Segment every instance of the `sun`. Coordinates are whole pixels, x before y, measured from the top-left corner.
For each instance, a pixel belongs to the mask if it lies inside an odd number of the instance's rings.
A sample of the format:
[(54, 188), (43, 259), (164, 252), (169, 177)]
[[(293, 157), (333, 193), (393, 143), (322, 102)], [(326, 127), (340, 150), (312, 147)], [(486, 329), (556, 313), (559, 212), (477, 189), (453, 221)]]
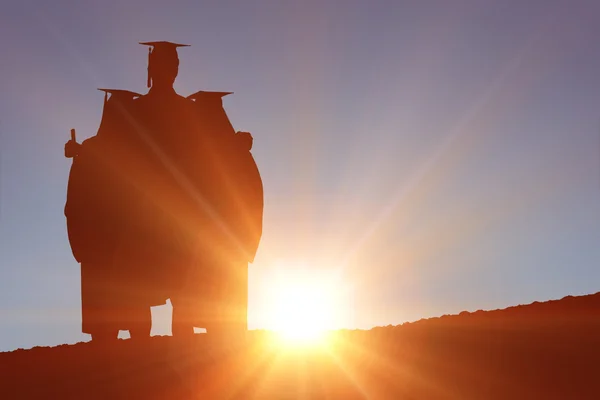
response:
[(325, 333), (333, 327), (336, 315), (336, 309), (339, 305), (337, 301), (339, 288), (325, 274), (294, 271), (295, 272), (281, 272), (276, 275), (267, 288), (269, 294), (268, 305), (266, 312), (266, 321), (269, 329), (278, 333), (281, 338), (288, 342), (313, 342), (323, 338)]

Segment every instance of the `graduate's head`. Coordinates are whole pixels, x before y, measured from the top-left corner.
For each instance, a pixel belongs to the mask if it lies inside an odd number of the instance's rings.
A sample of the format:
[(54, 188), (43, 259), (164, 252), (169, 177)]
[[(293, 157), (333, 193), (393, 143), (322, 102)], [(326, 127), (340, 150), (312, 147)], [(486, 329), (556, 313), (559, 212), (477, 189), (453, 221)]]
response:
[(176, 48), (188, 45), (174, 43), (163, 41), (157, 42), (142, 42), (141, 44), (149, 46), (148, 75), (148, 87), (156, 86), (165, 87), (172, 87), (178, 72), (179, 60)]

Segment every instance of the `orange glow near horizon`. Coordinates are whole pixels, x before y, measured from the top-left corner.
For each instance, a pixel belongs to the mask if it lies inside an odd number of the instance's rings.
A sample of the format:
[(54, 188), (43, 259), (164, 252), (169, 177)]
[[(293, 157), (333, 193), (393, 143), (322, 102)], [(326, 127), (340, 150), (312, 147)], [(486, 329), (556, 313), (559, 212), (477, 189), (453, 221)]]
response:
[(325, 337), (325, 333), (333, 328), (341, 307), (340, 300), (342, 290), (329, 275), (323, 272), (309, 273), (302, 270), (293, 272), (282, 268), (272, 278), (267, 290), (267, 306), (264, 311), (264, 318), (269, 330), (275, 331), (284, 342), (290, 344), (305, 344), (318, 342)]

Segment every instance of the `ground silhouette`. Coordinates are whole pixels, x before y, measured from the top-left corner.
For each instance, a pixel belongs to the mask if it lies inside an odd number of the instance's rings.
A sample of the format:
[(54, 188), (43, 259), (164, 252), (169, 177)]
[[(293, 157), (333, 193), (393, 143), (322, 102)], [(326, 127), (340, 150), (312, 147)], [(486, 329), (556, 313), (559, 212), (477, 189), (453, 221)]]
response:
[(161, 399), (445, 399), (600, 399), (600, 293), (508, 308), (504, 310), (468, 312), (368, 330), (344, 330), (331, 333), (329, 340), (323, 346), (287, 347), (279, 344), (270, 332), (250, 331), (246, 344), (225, 342), (201, 333), (187, 342), (171, 337), (153, 337), (144, 341), (121, 340), (109, 347), (95, 345), (91, 342), (0, 353), (1, 398), (118, 399), (122, 398)]

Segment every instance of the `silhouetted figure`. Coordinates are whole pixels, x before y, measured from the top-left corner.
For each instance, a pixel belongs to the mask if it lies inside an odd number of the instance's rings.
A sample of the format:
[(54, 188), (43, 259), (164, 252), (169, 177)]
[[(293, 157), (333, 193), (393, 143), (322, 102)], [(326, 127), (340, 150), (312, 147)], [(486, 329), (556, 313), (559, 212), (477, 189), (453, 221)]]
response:
[(246, 132), (235, 132), (222, 106), (223, 92), (198, 92), (184, 99), (173, 88), (179, 64), (176, 48), (184, 45), (165, 42), (143, 43), (150, 46), (148, 72), (149, 94), (143, 95), (127, 91), (100, 89), (106, 92), (103, 116), (97, 135), (78, 145), (74, 136), (65, 146), (65, 155), (74, 159), (70, 175), (65, 211), (70, 243), (75, 257), (82, 265), (82, 330), (96, 340), (115, 338), (119, 330), (129, 330), (133, 338), (150, 336), (150, 307), (163, 304), (170, 297), (173, 305), (173, 335), (193, 335), (193, 327), (203, 327), (211, 331), (244, 331), (247, 327), (247, 266), (253, 261), (262, 232), (263, 193), (260, 175), (251, 154), (252, 136)]

